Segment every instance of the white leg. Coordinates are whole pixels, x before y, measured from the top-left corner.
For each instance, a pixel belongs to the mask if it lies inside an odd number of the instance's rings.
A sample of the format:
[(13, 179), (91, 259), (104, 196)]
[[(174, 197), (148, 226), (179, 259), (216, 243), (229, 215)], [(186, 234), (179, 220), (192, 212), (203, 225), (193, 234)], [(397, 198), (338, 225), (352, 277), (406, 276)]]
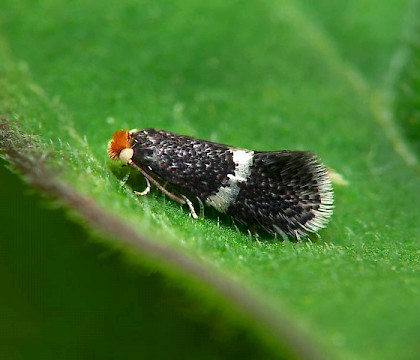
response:
[(198, 200), (200, 211), (200, 217), (204, 218), (204, 207), (203, 203), (199, 197), (196, 197), (197, 201)]
[(137, 195), (143, 196), (146, 195), (150, 192), (151, 188), (151, 185), (149, 180), (146, 176), (145, 178), (147, 185), (146, 189), (143, 191), (135, 191), (133, 192)]
[(189, 207), (191, 215), (194, 219), (197, 219), (198, 217), (193, 206), (192, 202), (184, 195), (182, 195), (182, 197), (185, 201)]

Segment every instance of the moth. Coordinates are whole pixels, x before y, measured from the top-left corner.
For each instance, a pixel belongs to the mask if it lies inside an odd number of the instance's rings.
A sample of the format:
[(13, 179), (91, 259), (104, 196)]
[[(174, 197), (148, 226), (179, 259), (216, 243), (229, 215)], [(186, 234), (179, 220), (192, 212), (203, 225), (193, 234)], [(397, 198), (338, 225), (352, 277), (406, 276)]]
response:
[[(192, 217), (197, 218), (192, 201), (184, 194), (187, 193), (197, 198), (200, 202), (210, 206), (252, 229), (263, 229), (269, 233), (298, 239), (325, 227), (332, 216), (334, 197), (332, 185), (327, 169), (313, 153), (306, 151), (255, 151), (239, 148), (156, 129), (149, 128), (138, 130), (119, 130), (114, 132), (108, 146), (108, 157), (113, 160), (120, 160), (139, 171), (145, 177), (147, 184), (146, 190), (138, 194), (145, 195), (150, 191), (150, 182), (172, 199), (181, 204), (188, 204)], [(178, 193), (170, 192), (164, 187), (164, 183), (173, 185)]]

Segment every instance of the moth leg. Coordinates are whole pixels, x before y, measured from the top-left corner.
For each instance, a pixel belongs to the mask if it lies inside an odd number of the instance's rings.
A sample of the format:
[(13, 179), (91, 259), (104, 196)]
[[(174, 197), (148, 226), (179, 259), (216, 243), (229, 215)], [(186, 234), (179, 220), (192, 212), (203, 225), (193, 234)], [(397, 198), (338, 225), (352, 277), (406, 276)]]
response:
[(144, 177), (152, 183), (160, 190), (170, 198), (175, 201), (181, 204), (185, 204), (186, 203), (185, 199), (182, 198), (177, 196), (169, 191), (165, 188), (155, 179), (142, 168), (133, 162), (131, 160), (128, 164), (138, 169)]
[(148, 193), (150, 190), (150, 182), (151, 182), (159, 189), (165, 194), (173, 200), (183, 205), (183, 204), (187, 204), (189, 207), (191, 215), (194, 219), (197, 219), (198, 217), (196, 213), (193, 205), (191, 201), (184, 195), (181, 196), (183, 197), (178, 197), (178, 196), (170, 192), (155, 179), (142, 168), (133, 162), (128, 163), (133, 166), (139, 170), (145, 178), (147, 182), (147, 187), (144, 191), (139, 193), (140, 195), (144, 195)]
[(273, 225), (273, 227), (277, 234), (280, 235), (283, 241), (286, 242), (290, 241), (288, 237), (284, 231), (280, 229), (277, 225)]
[(240, 232), (241, 231), (236, 223), (235, 219), (232, 217), (231, 216), (231, 220), (233, 224), (233, 225), (237, 232)]
[(198, 200), (200, 211), (200, 217), (204, 217), (204, 207), (203, 203), (199, 197), (196, 197), (197, 201)]
[(259, 237), (259, 233), (258, 235), (257, 229), (254, 225), (251, 229), (247, 228), (248, 235), (251, 237), (255, 237), (257, 240)]
[(193, 206), (192, 202), (184, 195), (182, 195), (182, 197), (187, 205), (188, 205), (190, 210), (191, 216), (195, 219), (199, 218), (198, 217)]
[(148, 194), (149, 192), (150, 194), (151, 186), (149, 179), (146, 176), (145, 178), (147, 185), (146, 189), (142, 191), (135, 191), (133, 192), (137, 195), (143, 196)]

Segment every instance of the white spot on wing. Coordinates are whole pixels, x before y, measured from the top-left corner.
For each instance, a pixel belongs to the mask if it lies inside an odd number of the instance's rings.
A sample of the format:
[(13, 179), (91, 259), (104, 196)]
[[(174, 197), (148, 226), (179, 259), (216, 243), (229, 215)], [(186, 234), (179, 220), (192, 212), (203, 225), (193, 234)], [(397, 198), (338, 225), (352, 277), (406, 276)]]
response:
[(220, 187), (217, 193), (207, 198), (206, 203), (221, 212), (226, 212), (230, 205), (234, 202), (240, 191), (238, 183), (242, 182), (246, 182), (251, 172), (251, 167), (253, 163), (253, 158), (254, 152), (249, 150), (239, 149), (228, 149), (232, 154), (233, 160), (235, 164), (234, 174), (229, 174), (227, 178), (227, 182)]
[(247, 181), (251, 171), (251, 166), (253, 162), (253, 158), (254, 152), (252, 151), (239, 149), (230, 150), (233, 155), (233, 160), (235, 164), (235, 172), (234, 179), (239, 182), (243, 182)]

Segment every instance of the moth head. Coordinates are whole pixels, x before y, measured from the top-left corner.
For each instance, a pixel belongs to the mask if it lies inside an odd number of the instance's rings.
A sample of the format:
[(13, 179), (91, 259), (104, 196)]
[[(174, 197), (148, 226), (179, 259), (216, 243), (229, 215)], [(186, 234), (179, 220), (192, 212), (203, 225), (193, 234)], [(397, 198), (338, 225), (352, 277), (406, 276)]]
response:
[(118, 130), (113, 133), (112, 138), (108, 144), (108, 155), (111, 160), (120, 160), (126, 163), (130, 162), (134, 152), (132, 148), (131, 149), (132, 143), (132, 131), (124, 130)]

